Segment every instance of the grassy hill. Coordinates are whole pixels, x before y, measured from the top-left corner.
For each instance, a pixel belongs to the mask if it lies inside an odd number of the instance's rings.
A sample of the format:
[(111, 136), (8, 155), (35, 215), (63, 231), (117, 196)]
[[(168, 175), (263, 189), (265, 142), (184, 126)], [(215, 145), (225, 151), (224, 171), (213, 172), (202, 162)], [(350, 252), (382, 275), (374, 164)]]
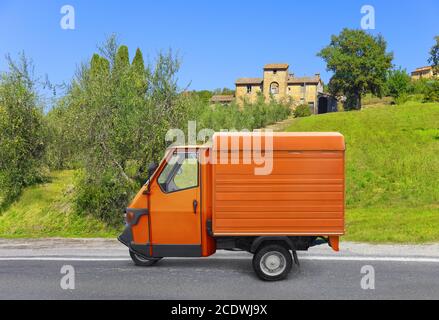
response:
[(78, 238), (87, 237), (114, 237), (118, 232), (107, 227), (101, 222), (89, 217), (76, 214), (72, 209), (73, 184), (74, 180), (74, 171), (64, 171), (60, 172), (54, 172), (49, 183), (44, 184), (31, 187), (25, 190), (18, 201), (11, 206), (4, 212), (0, 214), (0, 238), (33, 238), (56, 237), (74, 237)]
[(347, 143), (347, 236), (343, 239), (348, 240), (375, 242), (409, 242), (414, 243), (439, 241), (439, 104), (430, 104), (411, 103), (401, 106), (381, 106), (357, 112), (336, 113), (295, 120), (286, 131), (338, 131), (345, 135)]
[[(336, 113), (305, 118), (295, 120), (286, 131), (339, 131), (345, 135), (347, 142), (347, 235), (343, 240), (386, 243), (419, 243), (439, 241), (439, 104), (416, 104), (412, 103), (402, 106), (381, 106), (357, 112)], [(0, 237), (14, 238), (21, 237), (115, 237), (119, 230), (110, 229), (101, 222), (87, 216), (75, 214), (71, 207), (73, 192), (74, 171), (70, 171), (54, 172), (51, 183), (27, 188), (19, 200), (0, 215)]]

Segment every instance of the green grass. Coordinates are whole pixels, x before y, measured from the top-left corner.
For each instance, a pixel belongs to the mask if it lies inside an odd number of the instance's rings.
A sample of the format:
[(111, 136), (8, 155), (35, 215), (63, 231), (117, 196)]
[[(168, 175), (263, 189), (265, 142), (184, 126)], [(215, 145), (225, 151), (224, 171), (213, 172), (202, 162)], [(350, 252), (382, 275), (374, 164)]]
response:
[[(347, 234), (344, 240), (378, 243), (426, 243), (439, 241), (439, 104), (422, 104), (411, 102), (402, 106), (381, 106), (357, 112), (349, 112), (329, 114), (294, 120), (288, 131), (338, 131), (345, 135), (347, 143)], [(27, 188), (16, 203), (0, 214), (0, 237), (7, 238), (75, 237), (115, 237), (119, 231), (109, 228), (103, 223), (91, 217), (74, 213), (72, 207), (74, 171), (54, 172), (50, 183)]]
[(430, 243), (439, 241), (439, 209), (429, 206), (417, 208), (399, 208), (395, 207), (379, 208), (350, 208), (347, 212), (347, 236), (342, 239), (359, 242), (384, 243)]
[(439, 105), (410, 102), (401, 106), (382, 106), (355, 112), (336, 113), (297, 119), (286, 131), (338, 131), (345, 135), (347, 143), (347, 233), (345, 240), (384, 243), (422, 243), (439, 241)]
[(109, 228), (103, 223), (91, 217), (77, 214), (72, 210), (72, 206), (74, 171), (53, 172), (50, 183), (34, 186), (26, 189), (18, 200), (7, 209), (0, 214), (0, 238), (33, 238), (66, 237), (84, 238), (89, 237), (115, 237), (119, 231)]
[(380, 98), (372, 95), (370, 94), (366, 94), (366, 95), (362, 97), (362, 107), (365, 108), (372, 107), (380, 105), (390, 105), (395, 100), (391, 97), (384, 97)]

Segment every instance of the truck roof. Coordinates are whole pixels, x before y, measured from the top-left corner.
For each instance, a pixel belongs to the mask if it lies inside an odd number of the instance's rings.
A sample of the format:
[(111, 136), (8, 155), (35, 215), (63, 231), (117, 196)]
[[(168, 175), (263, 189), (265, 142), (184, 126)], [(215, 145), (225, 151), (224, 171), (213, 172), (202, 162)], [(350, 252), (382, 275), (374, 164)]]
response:
[(277, 150), (317, 151), (345, 151), (345, 140), (343, 134), (336, 132), (298, 132), (284, 133), (262, 132), (250, 132), (246, 133), (240, 132), (228, 133), (223, 132), (214, 134), (213, 138), (214, 148), (219, 151), (229, 150), (232, 145), (235, 149), (240, 150), (255, 149), (255, 145), (265, 149), (270, 147), (270, 140), (272, 137), (272, 150)]

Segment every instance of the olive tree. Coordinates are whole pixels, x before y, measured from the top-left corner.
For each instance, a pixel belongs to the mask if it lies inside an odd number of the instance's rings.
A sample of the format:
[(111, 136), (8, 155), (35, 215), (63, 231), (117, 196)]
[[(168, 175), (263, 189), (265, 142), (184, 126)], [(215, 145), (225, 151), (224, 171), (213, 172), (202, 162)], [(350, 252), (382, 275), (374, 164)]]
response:
[(137, 48), (133, 61), (130, 60), (128, 47), (116, 44), (114, 38), (110, 38), (100, 51), (91, 57), (90, 62), (79, 69), (66, 95), (50, 114), (62, 123), (63, 129), (59, 128), (54, 131), (59, 133), (56, 139), (65, 141), (64, 145), (70, 152), (56, 151), (57, 155), (66, 154), (74, 157), (75, 162), (79, 160), (81, 169), (76, 186), (76, 204), (78, 211), (92, 214), (112, 224), (120, 223), (120, 214), (132, 195), (145, 182), (149, 163), (160, 159), (166, 147), (165, 135), (169, 128), (184, 128), (187, 116), (182, 110), (185, 106), (180, 100), (175, 76), (179, 67), (179, 61), (172, 52), (158, 54), (156, 60), (146, 66), (141, 50)]
[(45, 149), (45, 136), (46, 132), (43, 119), (43, 113), (35, 87), (35, 81), (32, 77), (32, 63), (22, 54), (17, 64), (8, 56), (9, 70), (0, 76), (0, 208), (6, 206), (16, 198), (24, 187), (31, 185), (42, 180), (42, 161)]

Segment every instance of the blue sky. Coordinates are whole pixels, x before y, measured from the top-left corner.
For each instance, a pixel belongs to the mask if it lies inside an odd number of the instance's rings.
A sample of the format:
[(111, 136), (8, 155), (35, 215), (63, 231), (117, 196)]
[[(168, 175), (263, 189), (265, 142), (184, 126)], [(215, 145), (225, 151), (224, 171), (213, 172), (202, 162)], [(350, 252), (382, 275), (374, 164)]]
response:
[[(159, 50), (171, 48), (178, 50), (183, 62), (179, 77), (180, 86), (184, 87), (190, 83), (192, 89), (213, 89), (221, 87), (233, 87), (236, 78), (261, 76), (263, 65), (270, 62), (286, 62), (290, 64), (291, 71), (300, 76), (320, 72), (326, 82), (331, 76), (325, 71), (325, 63), (315, 54), (330, 41), (330, 35), (339, 33), (343, 27), (359, 28), (362, 15), (360, 10), (363, 5), (374, 5), (376, 12), (376, 29), (372, 33), (381, 33), (388, 42), (389, 50), (395, 53), (395, 64), (410, 70), (427, 64), (428, 53), (433, 43), (433, 37), (439, 34), (439, 1), (435, 0), (374, 0), (289, 1), (231, 0), (214, 1), (188, 0), (133, 1), (75, 0), (54, 1), (42, 0), (0, 0), (0, 70), (5, 70), (6, 66), (4, 57), (7, 52), (15, 55), (22, 50), (35, 62), (37, 75), (48, 75), (53, 83), (68, 82), (73, 76), (78, 63), (87, 61), (109, 34), (116, 33), (124, 44), (128, 45), (132, 56), (136, 47), (140, 47), (146, 57), (153, 59)], [(76, 20), (76, 30), (64, 30), (60, 27), (61, 7), (68, 4), (75, 8)]]

